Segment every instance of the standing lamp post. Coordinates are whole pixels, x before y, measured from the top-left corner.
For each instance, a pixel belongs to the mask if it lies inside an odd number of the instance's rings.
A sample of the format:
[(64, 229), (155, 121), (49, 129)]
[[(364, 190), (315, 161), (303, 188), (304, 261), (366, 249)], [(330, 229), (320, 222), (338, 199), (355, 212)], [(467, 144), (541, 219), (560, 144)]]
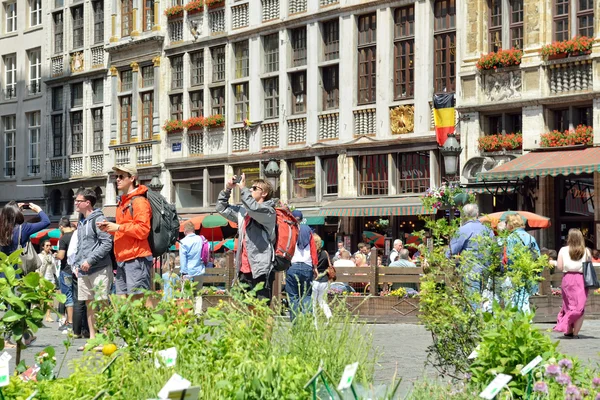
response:
[[(160, 193), (160, 192), (164, 186), (157, 175), (154, 175), (148, 185), (149, 188), (154, 192)], [(155, 282), (154, 277), (155, 279), (156, 269), (160, 270), (159, 271), (159, 277), (162, 270), (163, 262), (163, 256), (158, 257), (158, 266), (154, 262), (151, 271), (151, 282), (154, 282)], [(160, 284), (154, 283), (154, 287), (155, 291), (160, 289)]]

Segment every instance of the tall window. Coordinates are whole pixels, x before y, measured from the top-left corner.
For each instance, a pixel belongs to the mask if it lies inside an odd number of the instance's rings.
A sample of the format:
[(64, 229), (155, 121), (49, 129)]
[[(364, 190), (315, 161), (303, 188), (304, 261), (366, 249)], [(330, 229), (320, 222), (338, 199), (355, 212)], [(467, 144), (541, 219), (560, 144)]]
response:
[(561, 41), (569, 39), (570, 36), (569, 31), (569, 4), (570, 0), (555, 0), (554, 9), (554, 37), (556, 41)]
[(397, 9), (394, 11), (394, 21), (395, 25), (394, 32), (394, 98), (396, 100), (407, 98), (414, 97), (414, 44), (415, 18), (414, 5)]
[(79, 107), (83, 106), (83, 83), (75, 83), (71, 85), (71, 107)]
[(97, 108), (92, 110), (93, 128), (93, 152), (99, 152), (103, 150), (103, 108)]
[(367, 104), (375, 102), (376, 94), (376, 14), (371, 14), (358, 17), (358, 104)]
[(211, 97), (211, 114), (214, 115), (218, 114), (225, 115), (225, 87), (218, 87), (210, 89)]
[(4, 4), (5, 12), (5, 33), (16, 32), (17, 28), (17, 5), (16, 0), (12, 2), (8, 2)]
[(17, 86), (16, 73), (16, 54), (12, 54), (4, 56), (5, 80), (5, 99), (9, 99), (16, 98), (16, 90)]
[(242, 122), (249, 117), (249, 100), (248, 83), (243, 83), (239, 84), (233, 85), (235, 102), (235, 122)]
[(81, 154), (83, 151), (83, 111), (78, 111), (71, 113), (71, 131), (72, 145), (71, 154)]
[(388, 154), (381, 154), (379, 155), (368, 155), (359, 157), (359, 180), (360, 196), (387, 195), (389, 182), (388, 179)]
[(130, 68), (129, 70), (125, 70), (121, 71), (121, 92), (130, 91), (132, 90), (133, 82), (133, 72)]
[(292, 56), (292, 66), (294, 67), (306, 65), (307, 51), (307, 35), (306, 26), (301, 28), (293, 29), (291, 32)]
[(40, 25), (42, 22), (42, 0), (30, 0), (30, 25), (31, 27)]
[(95, 79), (93, 80), (92, 81), (92, 100), (94, 104), (102, 103), (104, 101), (103, 97), (104, 81), (103, 79)]
[(63, 12), (58, 12), (53, 14), (54, 30), (54, 52), (59, 53), (63, 51), (63, 27), (64, 29), (63, 20)]
[(128, 143), (131, 138), (131, 118), (132, 114), (131, 103), (131, 96), (124, 96), (120, 98), (120, 143)]
[(578, 0), (574, 1), (564, 0), (553, 0), (553, 17), (554, 41), (560, 41), (569, 39), (575, 36), (583, 36), (594, 37), (594, 0)]
[(517, 49), (523, 49), (523, 21), (524, 17), (523, 12), (523, 0), (510, 0), (510, 10), (511, 14), (510, 19), (510, 42), (511, 46)]
[(52, 115), (52, 128), (53, 150), (53, 157), (59, 157), (63, 155), (63, 136), (62, 119), (62, 115)]
[(203, 112), (204, 102), (203, 103), (204, 91), (196, 91), (190, 93), (190, 99), (191, 117), (199, 117), (203, 116)]
[(269, 119), (277, 118), (279, 114), (278, 115), (279, 103), (279, 80), (278, 76), (273, 78), (265, 79), (263, 80), (264, 90), (265, 109), (265, 113), (264, 118)]
[(93, 8), (94, 26), (94, 43), (102, 43), (104, 39), (104, 5), (103, 1), (96, 1), (92, 3)]
[(72, 9), (73, 29), (73, 47), (78, 48), (83, 47), (84, 43), (84, 21), (83, 6), (79, 6)]
[(142, 95), (142, 140), (150, 140), (152, 137), (153, 115), (154, 102), (153, 101), (153, 92), (144, 92)]
[(238, 42), (234, 44), (235, 54), (235, 78), (237, 79), (241, 78), (248, 77), (249, 73), (249, 52), (248, 41)]
[(143, 30), (146, 31), (151, 31), (154, 24), (154, 0), (143, 0), (144, 4), (143, 15), (144, 20), (143, 21)]
[(183, 120), (183, 103), (182, 96), (181, 94), (177, 94), (175, 95), (171, 95), (170, 98), (170, 110), (171, 120)]
[(40, 170), (40, 156), (39, 152), (40, 148), (40, 128), (41, 124), (40, 119), (40, 112), (38, 111), (27, 114), (28, 125), (29, 147), (29, 162), (28, 175), (35, 175), (39, 174)]
[(594, 37), (594, 0), (581, 0), (576, 2), (577, 10), (577, 30), (576, 35), (586, 36), (590, 37)]
[(290, 172), (293, 186), (292, 189), (292, 198), (304, 198), (315, 197), (316, 191), (316, 174), (315, 163), (314, 159), (309, 161), (299, 161), (290, 163)]
[(52, 110), (55, 111), (62, 110), (63, 108), (63, 95), (64, 91), (62, 86), (58, 87), (56, 87), (52, 88)]
[(263, 37), (264, 56), (265, 73), (275, 72), (279, 70), (279, 33), (268, 35)]
[(503, 0), (489, 0), (489, 15), (488, 34), (489, 52), (496, 52), (503, 47), (502, 44), (502, 4)]
[(121, 36), (124, 37), (130, 36), (132, 31), (133, 21), (133, 0), (121, 0)]
[(339, 66), (337, 65), (328, 67), (324, 67), (322, 71), (323, 75), (323, 109), (326, 110), (337, 109), (339, 106)]
[(29, 77), (28, 94), (36, 94), (41, 92), (41, 51), (38, 47), (38, 49), (32, 50), (28, 52), (29, 64)]
[(195, 52), (190, 55), (191, 63), (191, 82), (192, 86), (201, 85), (204, 83), (204, 55), (203, 50), (199, 52)]
[(178, 89), (183, 87), (183, 56), (177, 56), (171, 58), (171, 89)]
[(4, 173), (5, 177), (12, 177), (15, 175), (16, 153), (16, 115), (10, 115), (3, 117), (3, 122), (5, 145), (4, 159), (5, 161)]
[(435, 54), (434, 61), (435, 65), (434, 74), (434, 91), (438, 93), (443, 92), (454, 92), (455, 88), (456, 68), (456, 13), (455, 0), (436, 0), (434, 6), (434, 36)]
[(143, 66), (141, 70), (142, 70), (142, 87), (144, 88), (153, 87), (154, 85), (154, 68), (153, 64), (148, 66)]
[(298, 72), (290, 75), (291, 82), (292, 96), (292, 114), (301, 114), (306, 112), (306, 72), (304, 71), (302, 72)]
[(417, 194), (425, 192), (430, 185), (430, 156), (429, 152), (415, 152), (411, 153), (398, 153), (398, 190), (400, 194), (411, 193)]
[(225, 46), (221, 46), (217, 47), (211, 49), (213, 69), (213, 82), (220, 82), (225, 80)]
[(323, 159), (323, 171), (325, 176), (323, 180), (325, 184), (324, 193), (325, 195), (338, 194), (338, 166), (337, 157), (332, 158), (327, 158)]
[(324, 55), (324, 60), (327, 61), (339, 59), (339, 22), (338, 19), (324, 22), (322, 27), (323, 31)]

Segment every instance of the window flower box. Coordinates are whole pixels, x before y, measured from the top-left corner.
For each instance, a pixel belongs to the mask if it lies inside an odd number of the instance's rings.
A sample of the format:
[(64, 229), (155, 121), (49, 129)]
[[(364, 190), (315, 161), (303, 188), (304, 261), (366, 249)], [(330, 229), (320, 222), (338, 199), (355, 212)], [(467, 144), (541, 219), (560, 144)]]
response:
[(211, 128), (223, 127), (225, 123), (225, 119), (223, 115), (219, 114), (217, 114), (205, 118), (204, 121), (204, 126)]
[(199, 129), (203, 129), (205, 126), (205, 118), (200, 116), (201, 117), (192, 117), (187, 120), (183, 121), (183, 126), (189, 130)]
[(188, 14), (193, 14), (198, 13), (203, 11), (204, 7), (204, 2), (201, 0), (197, 0), (187, 3), (184, 7)]
[(422, 200), (423, 206), (430, 209), (444, 209), (465, 204), (475, 200), (473, 195), (468, 193), (457, 184), (443, 184), (442, 186), (428, 188)]
[(493, 152), (505, 150), (516, 150), (522, 148), (523, 140), (521, 133), (513, 133), (509, 134), (486, 135), (478, 139), (478, 146), (480, 151), (489, 152)]
[(184, 6), (178, 5), (167, 8), (164, 12), (165, 16), (169, 19), (171, 19), (178, 18), (183, 16)]
[(517, 66), (521, 64), (523, 52), (522, 50), (515, 49), (505, 50), (501, 49), (497, 52), (491, 52), (485, 55), (482, 55), (476, 65), (478, 70), (495, 70), (498, 68), (508, 67), (513, 66)]
[(163, 127), (163, 129), (169, 134), (182, 132), (184, 128), (184, 121), (180, 120), (168, 120)]
[(590, 126), (579, 125), (575, 130), (567, 130), (563, 132), (556, 130), (542, 134), (540, 145), (542, 147), (558, 147), (578, 145), (592, 145), (593, 141), (593, 128)]
[(222, 7), (224, 6), (225, 2), (224, 0), (205, 0), (205, 5), (210, 9)]
[(541, 50), (541, 55), (544, 59), (549, 60), (564, 58), (571, 56), (576, 56), (590, 54), (593, 43), (593, 39), (585, 36), (577, 36), (571, 39), (553, 43), (543, 46)]

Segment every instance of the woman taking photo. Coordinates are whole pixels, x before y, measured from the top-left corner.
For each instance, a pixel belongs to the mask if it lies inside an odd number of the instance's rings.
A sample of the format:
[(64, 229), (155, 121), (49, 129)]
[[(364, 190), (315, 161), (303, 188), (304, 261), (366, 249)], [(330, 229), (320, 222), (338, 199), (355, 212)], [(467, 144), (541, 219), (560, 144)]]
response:
[(582, 234), (579, 229), (570, 229), (568, 235), (567, 242), (567, 246), (561, 248), (558, 254), (557, 266), (557, 270), (564, 272), (561, 286), (563, 303), (557, 318), (557, 324), (554, 328), (555, 331), (563, 332), (565, 337), (572, 337), (577, 338), (583, 322), (585, 308), (588, 292), (584, 285), (583, 270), (583, 262), (591, 258), (591, 251), (585, 247), (585, 242)]

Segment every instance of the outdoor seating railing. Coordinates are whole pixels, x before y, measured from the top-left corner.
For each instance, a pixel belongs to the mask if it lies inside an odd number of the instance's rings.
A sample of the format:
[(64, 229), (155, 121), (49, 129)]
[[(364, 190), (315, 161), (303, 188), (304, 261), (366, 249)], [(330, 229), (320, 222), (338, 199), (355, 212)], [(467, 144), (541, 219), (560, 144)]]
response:
[[(539, 295), (552, 295), (551, 287), (557, 287), (561, 286), (562, 280), (564, 274), (557, 271), (553, 273), (548, 269), (544, 269), (542, 273), (542, 278), (545, 278), (540, 282), (539, 289)], [(600, 266), (595, 266), (596, 275), (600, 277)]]

